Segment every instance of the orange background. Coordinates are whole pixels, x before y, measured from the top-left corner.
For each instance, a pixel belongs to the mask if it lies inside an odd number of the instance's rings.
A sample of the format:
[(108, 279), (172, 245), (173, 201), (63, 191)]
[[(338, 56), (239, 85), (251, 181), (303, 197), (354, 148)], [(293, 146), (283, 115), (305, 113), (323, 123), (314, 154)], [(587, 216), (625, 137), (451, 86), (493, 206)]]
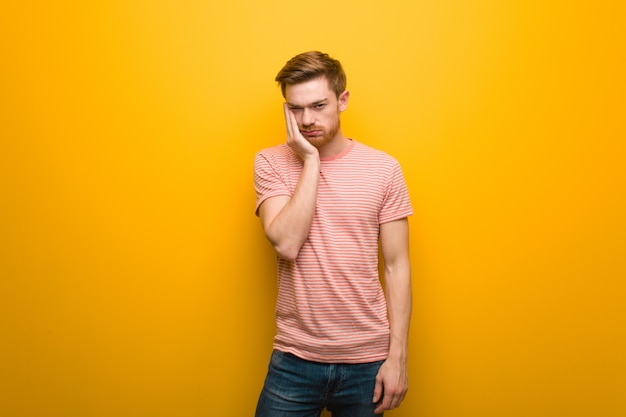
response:
[(297, 53), (318, 48), (340, 59), (347, 70), (351, 101), (343, 120), (345, 134), (394, 155), (403, 165), (416, 213), (410, 220), (415, 304), (411, 333), (410, 390), (404, 405), (389, 416), (458, 417), (614, 417), (626, 415), (626, 186), (626, 2), (448, 0), (436, 2), (310, 1), (187, 1), (1, 2), (0, 9), (0, 414), (4, 416), (177, 416), (251, 416), (254, 410), (271, 349), (275, 288), (273, 255), (254, 214), (252, 162), (255, 151), (284, 141), (280, 91), (272, 79), (286, 60)]

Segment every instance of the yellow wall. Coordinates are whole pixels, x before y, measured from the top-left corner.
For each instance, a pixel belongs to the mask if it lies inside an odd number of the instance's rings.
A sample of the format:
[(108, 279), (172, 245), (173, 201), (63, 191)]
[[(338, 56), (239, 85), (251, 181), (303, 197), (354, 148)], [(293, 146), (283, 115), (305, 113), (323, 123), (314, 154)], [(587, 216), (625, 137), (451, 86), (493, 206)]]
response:
[(352, 100), (344, 118), (344, 132), (359, 140), (393, 154), (403, 165), (417, 214), (411, 219), (415, 306), (411, 337), (410, 392), (404, 406), (388, 415), (435, 417), (609, 417), (626, 415), (626, 217), (626, 102), (626, 4), (622, 2), (451, 0), (426, 2), (336, 1), (187, 1), (1, 2), (0, 16), (0, 416), (173, 416), (252, 416), (267, 364), (273, 330), (274, 262), (253, 210), (252, 161), (255, 150), (284, 141), (280, 94), (272, 79), (288, 57), (306, 50), (321, 49), (344, 61)]

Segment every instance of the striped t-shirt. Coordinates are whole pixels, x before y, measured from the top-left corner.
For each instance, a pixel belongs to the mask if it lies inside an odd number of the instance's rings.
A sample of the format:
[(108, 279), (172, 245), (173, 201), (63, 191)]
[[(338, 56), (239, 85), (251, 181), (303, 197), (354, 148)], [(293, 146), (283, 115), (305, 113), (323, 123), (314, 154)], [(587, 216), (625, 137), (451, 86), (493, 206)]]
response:
[[(278, 296), (276, 308), (277, 331), (274, 340), (274, 349), (291, 353), (305, 360), (329, 363), (362, 363), (386, 359), (389, 345), (389, 327), (385, 297), (379, 280), (378, 259), (378, 240), (380, 224), (404, 218), (413, 214), (405, 181), (399, 163), (387, 154), (353, 140), (344, 152), (329, 158), (322, 158), (315, 212), (309, 234), (295, 261), (291, 262), (278, 257)], [(255, 157), (254, 170), (254, 181), (257, 198), (256, 209), (268, 198), (278, 196), (293, 196), (302, 170), (302, 161), (285, 143), (259, 152)]]

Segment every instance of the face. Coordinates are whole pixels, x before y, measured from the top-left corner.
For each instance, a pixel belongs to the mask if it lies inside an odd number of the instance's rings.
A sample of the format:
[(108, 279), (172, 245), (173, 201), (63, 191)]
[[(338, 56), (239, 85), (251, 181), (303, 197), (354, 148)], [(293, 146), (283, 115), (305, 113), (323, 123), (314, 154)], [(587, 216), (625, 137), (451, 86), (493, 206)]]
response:
[(288, 107), (294, 114), (298, 123), (299, 130), (306, 139), (318, 149), (341, 137), (340, 126), (340, 113), (344, 111), (347, 105), (349, 91), (344, 91), (339, 97), (331, 90), (325, 77), (321, 77), (305, 82), (286, 86), (285, 96)]

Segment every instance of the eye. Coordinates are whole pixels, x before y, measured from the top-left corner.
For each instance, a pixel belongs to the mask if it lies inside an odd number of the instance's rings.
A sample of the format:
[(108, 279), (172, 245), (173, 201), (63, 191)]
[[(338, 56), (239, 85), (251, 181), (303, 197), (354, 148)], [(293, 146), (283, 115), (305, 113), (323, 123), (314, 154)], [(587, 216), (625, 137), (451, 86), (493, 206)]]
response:
[(324, 108), (327, 105), (324, 103), (319, 103), (314, 106), (314, 107), (316, 110), (320, 110)]

